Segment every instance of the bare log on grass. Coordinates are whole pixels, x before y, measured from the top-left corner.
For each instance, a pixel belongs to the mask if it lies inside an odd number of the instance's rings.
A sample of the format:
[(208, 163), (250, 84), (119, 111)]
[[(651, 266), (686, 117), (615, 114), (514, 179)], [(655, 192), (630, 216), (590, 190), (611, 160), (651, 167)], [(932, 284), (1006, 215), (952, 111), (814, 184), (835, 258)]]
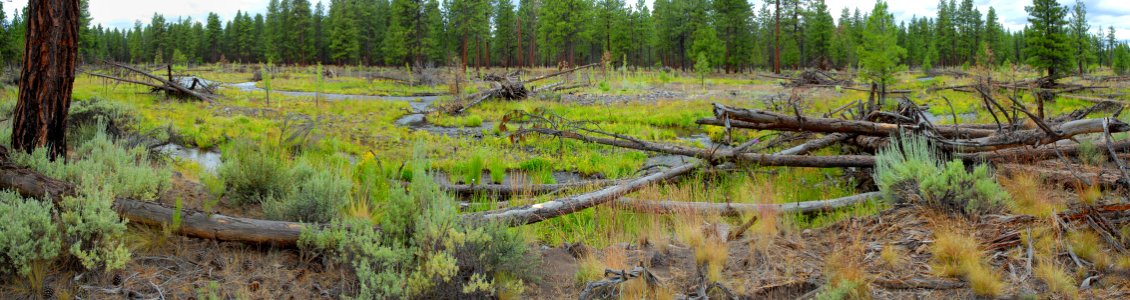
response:
[(467, 196), (467, 195), (484, 194), (504, 196), (529, 194), (533, 195), (550, 193), (570, 189), (585, 188), (604, 187), (619, 184), (625, 182), (622, 180), (589, 180), (584, 181), (554, 184), (532, 184), (528, 185), (518, 184), (478, 184), (474, 185), (438, 183), (442, 189), (450, 193)]
[(662, 201), (642, 200), (623, 198), (616, 201), (616, 207), (630, 210), (636, 212), (654, 214), (682, 214), (687, 213), (707, 215), (730, 216), (739, 216), (746, 214), (768, 211), (782, 214), (811, 213), (823, 211), (828, 211), (871, 201), (879, 198), (882, 194), (876, 191), (862, 194), (826, 200), (797, 202), (781, 204), (722, 203), (672, 201), (668, 200)]
[[(305, 225), (301, 223), (251, 219), (212, 214), (191, 210), (181, 210), (181, 226), (178, 233), (186, 236), (218, 240), (291, 247), (295, 245), (302, 229)], [(15, 191), (25, 197), (44, 198), (53, 202), (57, 207), (64, 197), (77, 195), (72, 184), (45, 176), (31, 170), (3, 162), (0, 166), (0, 188)], [(113, 207), (123, 217), (133, 223), (155, 226), (171, 224), (173, 216), (177, 213), (175, 209), (156, 203), (119, 198), (114, 200)]]
[[(925, 129), (917, 125), (884, 123), (816, 117), (800, 117), (765, 111), (734, 108), (719, 104), (715, 104), (714, 112), (716, 117), (712, 119), (700, 119), (696, 123), (706, 125), (725, 126), (728, 118), (730, 127), (765, 130), (780, 130), (831, 133), (847, 133), (878, 136), (888, 136), (905, 131), (913, 131)], [(939, 135), (950, 137), (959, 137), (970, 138), (991, 136), (996, 132), (991, 130), (944, 127), (934, 128)]]
[(605, 188), (594, 192), (562, 198), (536, 204), (468, 214), (464, 215), (464, 219), (472, 221), (496, 221), (515, 226), (536, 223), (549, 219), (569, 214), (612, 201), (627, 194), (634, 192), (651, 185), (687, 174), (700, 167), (702, 163), (695, 162), (682, 165), (657, 173), (634, 179), (623, 184)]
[(754, 164), (762, 166), (780, 166), (826, 168), (861, 167), (870, 167), (874, 165), (874, 157), (865, 155), (808, 156), (804, 155), (791, 155), (744, 153), (736, 152), (726, 149), (708, 149), (650, 142), (619, 136), (615, 138), (606, 138), (583, 135), (573, 132), (542, 128), (521, 129), (515, 134), (535, 133), (624, 148), (694, 157), (714, 162), (731, 161), (729, 162)]
[[(965, 152), (977, 152), (990, 151), (1028, 145), (1038, 145), (1049, 144), (1081, 134), (1098, 133), (1104, 132), (1103, 119), (1086, 119), (1066, 122), (1047, 129), (1033, 129), (1002, 133), (996, 133), (990, 130), (966, 129), (942, 126), (932, 129), (940, 135), (946, 129), (952, 134), (961, 134), (980, 137), (963, 139), (943, 139), (935, 136), (931, 137), (945, 148)], [(887, 136), (897, 134), (903, 130), (918, 129), (919, 127), (895, 124), (824, 118), (790, 116), (777, 113), (728, 107), (720, 104), (715, 104), (716, 119), (709, 121), (712, 125), (720, 120), (724, 123), (728, 118), (730, 126), (734, 126), (733, 120), (757, 124), (758, 129), (768, 129), (833, 133), (854, 133), (864, 135), (872, 135)], [(1110, 120), (1110, 129), (1113, 133), (1130, 131), (1130, 125), (1117, 120)]]

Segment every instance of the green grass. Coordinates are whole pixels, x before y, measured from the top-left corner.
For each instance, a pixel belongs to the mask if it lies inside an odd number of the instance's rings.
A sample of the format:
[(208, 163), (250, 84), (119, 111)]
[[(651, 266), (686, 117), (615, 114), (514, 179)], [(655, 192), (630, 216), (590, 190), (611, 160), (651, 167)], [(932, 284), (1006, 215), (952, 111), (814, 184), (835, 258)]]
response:
[[(264, 93), (223, 89), (216, 104), (166, 99), (137, 86), (104, 84), (103, 80), (80, 75), (76, 82), (75, 99), (83, 100), (98, 97), (126, 106), (138, 115), (135, 130), (200, 148), (214, 148), (233, 141), (243, 140), (275, 147), (290, 146), (306, 161), (353, 159), (357, 165), (335, 169), (353, 179), (352, 204), (366, 202), (375, 221), (381, 219), (382, 200), (387, 198), (376, 185), (388, 184), (383, 178), (413, 179), (402, 166), (417, 148), (427, 158), (429, 170), (446, 173), (461, 181), (475, 181), (488, 169), (491, 182), (501, 182), (510, 173), (523, 173), (532, 183), (555, 183), (554, 172), (571, 172), (613, 179), (632, 178), (648, 158), (647, 153), (576, 141), (536, 136), (514, 144), (508, 135), (521, 124), (508, 124), (510, 132), (499, 132), (494, 125), (479, 137), (453, 137), (394, 126), (410, 105), (401, 101), (324, 101), (317, 106), (310, 97), (293, 97), (272, 93), (270, 105), (265, 104)], [(767, 141), (772, 131), (736, 130), (728, 133), (721, 127), (695, 125), (695, 120), (712, 116), (711, 102), (757, 109), (768, 108), (761, 97), (728, 96), (661, 99), (651, 102), (633, 101), (609, 105), (566, 103), (551, 95), (520, 101), (487, 100), (463, 115), (429, 114), (428, 121), (440, 127), (474, 127), (501, 122), (503, 116), (515, 110), (532, 111), (541, 109), (599, 130), (657, 142), (697, 146), (701, 144), (678, 138), (702, 133), (719, 142), (731, 137), (735, 143), (757, 138)], [(838, 169), (758, 168), (742, 172), (709, 177), (702, 175), (629, 196), (683, 201), (732, 202), (757, 202), (766, 200), (750, 191), (756, 183), (773, 185), (772, 203), (831, 199), (857, 193)], [(654, 223), (670, 221), (673, 217), (633, 214), (604, 206), (522, 228), (549, 244), (580, 241), (595, 246), (633, 240), (632, 236), (650, 230)], [(331, 94), (404, 95), (425, 92), (448, 92), (446, 85), (411, 87), (384, 80), (368, 80), (357, 73), (391, 71), (383, 68), (331, 67), (338, 74), (318, 87), (315, 67), (280, 68), (272, 83), (275, 90), (320, 91)], [(657, 88), (695, 97), (703, 93), (698, 77), (678, 72), (639, 71), (583, 72), (576, 74), (574, 84), (592, 80), (592, 84), (576, 93), (622, 96), (648, 95)], [(761, 95), (788, 94), (790, 90), (781, 88), (777, 80), (744, 75), (710, 74), (708, 91), (737, 91)], [(912, 93), (911, 100), (930, 106), (932, 114), (947, 116), (951, 111), (941, 96), (949, 97), (958, 113), (977, 111), (979, 122), (991, 122), (978, 97), (957, 91), (932, 93)], [(818, 115), (852, 101), (868, 99), (865, 91), (814, 89), (800, 94), (804, 115)], [(781, 216), (793, 228), (819, 227), (849, 216), (873, 214), (883, 208), (881, 204), (867, 204), (819, 215)], [(255, 66), (210, 65), (184, 71), (213, 80), (233, 83), (250, 81)], [(893, 89), (923, 89), (933, 86), (963, 84), (970, 80), (943, 76), (924, 82), (916, 80), (920, 73), (901, 73)], [(1061, 99), (1047, 105), (1049, 116), (1091, 105), (1084, 101)], [(574, 192), (538, 197), (505, 199), (516, 205), (565, 196)], [(192, 165), (180, 163), (176, 168), (202, 176), (214, 186), (215, 178), (204, 176)], [(0, 96), (14, 100), (17, 91), (8, 88)], [(302, 115), (313, 121), (287, 120), (286, 115)], [(836, 155), (839, 150), (827, 149), (817, 155)], [(468, 94), (486, 86), (467, 85)], [(1027, 107), (1034, 108), (1029, 95), (1022, 95)], [(496, 201), (478, 198), (477, 202)]]

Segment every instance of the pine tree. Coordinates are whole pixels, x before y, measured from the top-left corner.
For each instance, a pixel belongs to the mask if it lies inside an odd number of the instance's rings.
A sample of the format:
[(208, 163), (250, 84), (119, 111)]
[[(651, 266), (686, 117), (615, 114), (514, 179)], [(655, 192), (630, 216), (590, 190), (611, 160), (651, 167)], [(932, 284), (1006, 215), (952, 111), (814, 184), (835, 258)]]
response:
[(551, 57), (558, 62), (566, 62), (572, 65), (576, 65), (577, 45), (587, 39), (587, 33), (582, 26), (587, 23), (583, 20), (588, 20), (590, 2), (583, 0), (561, 0), (559, 1), (547, 1), (542, 3), (538, 15), (539, 20), (538, 33), (545, 41), (544, 49), (547, 57)]
[(1072, 54), (1077, 66), (1079, 75), (1084, 74), (1086, 65), (1092, 57), (1089, 31), (1091, 26), (1087, 23), (1086, 14), (1086, 10), (1084, 2), (1080, 0), (1076, 0), (1075, 4), (1072, 11), (1072, 17), (1070, 23), (1069, 30), (1071, 42)]
[(307, 64), (312, 62), (315, 56), (314, 43), (315, 27), (313, 23), (313, 18), (310, 1), (306, 0), (293, 0), (291, 7), (291, 13), (288, 22), (290, 29), (288, 33), (291, 38), (293, 52), (292, 61), (301, 64)]
[(1111, 52), (1114, 54), (1113, 64), (1112, 65), (1114, 70), (1117, 75), (1122, 76), (1130, 75), (1130, 47), (1126, 44), (1122, 44), (1115, 47), (1114, 51)]
[(327, 40), (327, 44), (330, 60), (338, 64), (352, 64), (357, 63), (360, 57), (360, 52), (359, 29), (354, 18), (353, 10), (354, 8), (348, 0), (331, 0), (327, 27), (328, 31)]
[(427, 29), (426, 34), (423, 39), (423, 46), (427, 59), (436, 64), (443, 64), (449, 57), (449, 45), (446, 38), (447, 34), (446, 27), (438, 0), (428, 0), (425, 6), (424, 12), (425, 16), (425, 25)]
[(0, 1), (0, 64), (8, 63), (10, 59), (14, 56), (11, 52), (10, 47), (9, 48), (11, 38), (10, 37), (11, 31), (9, 28), (10, 26), (7, 20), (6, 12), (3, 6), (3, 1)]
[(986, 16), (984, 34), (984, 41), (986, 41), (992, 51), (1000, 56), (1002, 55), (1005, 47), (1003, 41), (1004, 35), (1002, 27), (998, 20), (997, 14), (994, 8), (990, 7)]
[(223, 29), (218, 14), (214, 13), (210, 13), (207, 18), (205, 37), (207, 48), (207, 52), (206, 60), (210, 62), (214, 62), (219, 60), (221, 44), (222, 34)]
[(266, 59), (270, 61), (280, 61), (282, 55), (279, 44), (285, 41), (280, 37), (286, 34), (283, 30), (283, 26), (284, 18), (280, 11), (280, 7), (279, 0), (269, 0), (265, 22), (265, 35), (264, 40), (266, 47), (265, 51)]
[(1111, 62), (1112, 67), (1115, 59), (1114, 50), (1117, 45), (1115, 33), (1115, 28), (1109, 25), (1107, 33), (1107, 44), (1111, 49), (1109, 55), (1110, 59), (1107, 61)]
[(860, 60), (862, 76), (880, 86), (881, 96), (885, 96), (886, 85), (894, 79), (893, 75), (903, 67), (898, 63), (906, 55), (906, 50), (897, 45), (896, 29), (893, 17), (888, 11), (888, 6), (885, 1), (879, 0), (875, 5), (866, 23), (862, 41), (857, 49)]
[(752, 18), (752, 9), (746, 0), (713, 0), (715, 28), (719, 38), (723, 41), (723, 55), (719, 65), (725, 66), (727, 72), (735, 71), (750, 63), (752, 42), (750, 33), (752, 29), (749, 23)]
[(496, 49), (496, 56), (505, 67), (512, 67), (515, 60), (517, 52), (517, 25), (515, 8), (512, 2), (508, 0), (499, 0), (496, 6), (494, 40), (492, 44)]
[(1046, 69), (1049, 77), (1055, 78), (1060, 75), (1059, 71), (1069, 67), (1070, 55), (1071, 51), (1069, 41), (1064, 29), (1067, 22), (1065, 18), (1067, 9), (1055, 0), (1033, 0), (1033, 5), (1024, 7), (1029, 15), (1029, 27), (1025, 33), (1027, 46), (1024, 53), (1028, 56), (1028, 64), (1038, 68)]
[(809, 48), (810, 57), (823, 61), (831, 59), (830, 51), (832, 40), (833, 31), (835, 26), (833, 19), (824, 0), (813, 1), (809, 12), (806, 17), (806, 25), (810, 27), (806, 30), (807, 36), (807, 44)]
[(313, 52), (315, 59), (319, 64), (328, 61), (326, 49), (325, 33), (326, 35), (325, 24), (326, 14), (324, 5), (320, 0), (316, 5), (313, 17), (314, 31), (314, 52)]

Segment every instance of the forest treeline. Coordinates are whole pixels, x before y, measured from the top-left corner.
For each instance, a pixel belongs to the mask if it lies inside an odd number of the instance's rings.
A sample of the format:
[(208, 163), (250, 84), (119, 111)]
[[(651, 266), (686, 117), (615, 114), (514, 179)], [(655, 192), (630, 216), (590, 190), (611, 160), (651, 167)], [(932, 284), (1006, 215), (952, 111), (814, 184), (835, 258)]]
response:
[[(574, 65), (610, 60), (615, 66), (660, 66), (690, 69), (701, 56), (711, 61), (709, 65), (730, 73), (758, 68), (856, 67), (861, 61), (857, 50), (863, 45), (869, 11), (842, 9), (835, 18), (823, 0), (706, 0), (656, 0), (651, 11), (642, 0), (630, 4), (620, 0), (339, 0), (312, 3), (308, 0), (271, 0), (264, 15), (239, 12), (229, 21), (212, 12), (205, 20), (154, 15), (148, 24), (138, 22), (131, 28), (106, 28), (92, 23), (83, 0), (80, 45), (83, 61), (111, 60), (137, 63), (150, 62), (187, 64), (225, 62), (292, 64), (385, 65), (449, 65), (462, 59), (469, 66), (552, 66), (564, 62)], [(992, 63), (1031, 62), (1039, 51), (1028, 49), (1033, 43), (1041, 49), (1069, 50), (1063, 63), (1074, 73), (1097, 65), (1112, 66), (1123, 56), (1130, 61), (1130, 47), (1116, 40), (1114, 26), (1092, 29), (1081, 1), (1065, 7), (1053, 0), (1036, 0), (1029, 8), (1029, 25), (1016, 32), (1003, 28), (993, 7), (981, 13), (970, 0), (939, 0), (936, 16), (917, 16), (897, 24), (897, 44), (906, 51), (899, 58), (901, 64), (918, 67), (976, 65), (978, 57), (993, 57)], [(9, 65), (21, 61), (26, 11), (7, 17), (0, 11), (0, 57)], [(1031, 11), (1042, 2), (1053, 11)], [(1047, 36), (1057, 36), (1052, 45), (1044, 43)]]

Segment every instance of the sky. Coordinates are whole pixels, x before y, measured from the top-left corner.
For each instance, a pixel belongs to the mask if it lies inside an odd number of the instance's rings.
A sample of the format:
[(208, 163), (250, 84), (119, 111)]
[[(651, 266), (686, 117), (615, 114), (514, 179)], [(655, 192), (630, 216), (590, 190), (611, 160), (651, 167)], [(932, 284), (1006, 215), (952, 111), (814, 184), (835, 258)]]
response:
[[(229, 20), (239, 11), (249, 11), (253, 13), (264, 13), (269, 0), (90, 0), (90, 10), (95, 22), (107, 27), (124, 28), (132, 27), (136, 20), (147, 24), (154, 13), (160, 13), (173, 21), (180, 17), (190, 17), (196, 20), (204, 20), (209, 12), (217, 12), (223, 20)], [(1097, 31), (1099, 26), (1103, 27), (1114, 26), (1119, 40), (1130, 40), (1130, 4), (1126, 4), (1125, 0), (1085, 0), (1088, 11), (1088, 19), (1092, 25), (1092, 31)], [(1026, 23), (1027, 15), (1023, 8), (1031, 2), (1024, 0), (974, 0), (975, 5), (982, 14), (986, 14), (990, 5), (996, 9), (1001, 23), (1010, 30), (1020, 30)], [(898, 20), (907, 21), (913, 16), (923, 16), (936, 17), (937, 0), (893, 0), (888, 2), (891, 11)], [(843, 7), (858, 8), (865, 12), (873, 6), (874, 0), (826, 0), (834, 17), (838, 18)], [(15, 9), (25, 7), (28, 0), (0, 0), (10, 16)], [(1060, 0), (1061, 4), (1074, 3), (1070, 0)], [(751, 3), (760, 4), (763, 0), (751, 0)], [(646, 0), (649, 5), (654, 1)], [(635, 0), (628, 0), (629, 4)]]

